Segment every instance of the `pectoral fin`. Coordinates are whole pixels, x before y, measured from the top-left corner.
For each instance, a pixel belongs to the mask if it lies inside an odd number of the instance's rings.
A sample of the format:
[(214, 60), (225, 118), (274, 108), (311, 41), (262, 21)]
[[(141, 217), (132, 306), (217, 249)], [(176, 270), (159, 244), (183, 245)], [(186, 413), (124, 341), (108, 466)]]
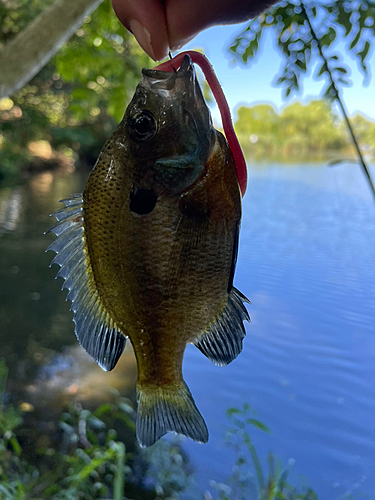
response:
[(192, 154), (180, 155), (166, 158), (162, 158), (156, 161), (154, 167), (154, 188), (158, 194), (162, 194), (166, 196), (170, 196), (181, 192), (193, 184), (199, 177), (203, 171), (205, 166), (196, 153), (190, 153)]
[(228, 297), (228, 301), (223, 311), (209, 327), (207, 331), (203, 333), (195, 340), (194, 345), (213, 362), (219, 366), (223, 366), (228, 364), (238, 356), (242, 350), (242, 342), (246, 334), (243, 322), (244, 320), (251, 321), (243, 302), (250, 302), (243, 294), (233, 287)]
[(62, 277), (65, 281), (62, 288), (70, 290), (65, 300), (72, 300), (71, 309), (74, 313), (73, 320), (75, 324), (75, 333), (80, 344), (98, 363), (105, 371), (112, 370), (116, 364), (125, 347), (126, 337), (119, 331), (109, 315), (108, 315), (95, 287), (86, 246), (83, 219), (83, 203), (82, 194), (74, 194), (71, 198), (61, 201), (67, 206), (52, 214), (58, 221), (47, 232), (53, 232), (57, 237), (46, 250), (53, 250), (57, 254), (50, 264), (57, 264), (61, 267), (56, 277)]

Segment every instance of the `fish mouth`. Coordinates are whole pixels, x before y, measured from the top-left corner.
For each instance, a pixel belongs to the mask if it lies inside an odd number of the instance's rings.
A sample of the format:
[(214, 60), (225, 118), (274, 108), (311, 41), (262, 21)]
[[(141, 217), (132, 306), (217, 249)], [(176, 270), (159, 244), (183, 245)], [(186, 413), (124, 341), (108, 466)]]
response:
[(172, 71), (163, 71), (156, 69), (142, 69), (143, 76), (140, 85), (146, 92), (162, 98), (165, 107), (173, 106), (177, 109), (180, 108), (185, 115), (189, 115), (192, 128), (195, 132), (197, 137), (205, 136), (207, 130), (211, 128), (212, 124), (209, 111), (205, 101), (196, 75), (195, 68), (190, 56), (187, 53), (183, 58), (179, 68)]
[(180, 67), (176, 70), (169, 72), (159, 70), (143, 68), (142, 71), (143, 76), (142, 85), (152, 90), (163, 90), (170, 91), (180, 86), (178, 82), (184, 82), (183, 86), (195, 85), (196, 78), (194, 65), (189, 55), (185, 55), (181, 62)]

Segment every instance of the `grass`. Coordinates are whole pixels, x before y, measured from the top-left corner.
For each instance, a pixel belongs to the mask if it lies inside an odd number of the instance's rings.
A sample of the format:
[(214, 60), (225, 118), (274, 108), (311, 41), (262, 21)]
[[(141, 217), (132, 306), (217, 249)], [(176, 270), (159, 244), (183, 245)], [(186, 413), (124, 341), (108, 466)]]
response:
[(247, 403), (241, 408), (230, 408), (226, 411), (229, 422), (229, 427), (225, 439), (226, 445), (234, 451), (235, 458), (232, 473), (227, 479), (225, 483), (215, 484), (216, 496), (221, 500), (308, 500), (317, 500), (317, 495), (311, 487), (303, 487), (299, 488), (292, 485), (288, 480), (291, 471), (289, 467), (283, 467), (282, 463), (276, 460), (273, 454), (269, 453), (267, 459), (267, 466), (262, 465), (262, 461), (250, 435), (256, 430), (270, 434), (270, 430), (263, 422), (253, 417), (253, 412)]

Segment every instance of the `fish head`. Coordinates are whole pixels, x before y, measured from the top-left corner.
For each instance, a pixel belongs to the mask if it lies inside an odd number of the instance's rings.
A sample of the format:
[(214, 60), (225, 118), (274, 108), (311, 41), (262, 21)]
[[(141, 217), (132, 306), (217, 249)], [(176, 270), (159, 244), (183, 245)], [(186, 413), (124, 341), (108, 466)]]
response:
[(173, 196), (186, 190), (200, 178), (213, 148), (215, 137), (210, 112), (206, 104), (196, 76), (194, 67), (189, 56), (185, 56), (178, 71), (171, 72), (149, 69), (142, 69), (143, 77), (137, 87), (135, 94), (126, 111), (121, 127), (127, 139), (129, 157), (133, 163), (134, 183), (133, 191), (152, 191), (156, 197), (165, 196)]

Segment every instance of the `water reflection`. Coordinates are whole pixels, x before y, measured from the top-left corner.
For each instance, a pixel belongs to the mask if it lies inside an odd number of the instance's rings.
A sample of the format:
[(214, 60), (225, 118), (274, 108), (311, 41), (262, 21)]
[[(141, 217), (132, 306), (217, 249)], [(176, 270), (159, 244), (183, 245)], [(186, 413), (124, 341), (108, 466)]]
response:
[(16, 229), (19, 220), (21, 215), (22, 206), (21, 201), (22, 201), (21, 190), (18, 186), (17, 188), (13, 189), (6, 189), (0, 190), (0, 234), (12, 231)]
[(33, 380), (25, 385), (22, 392), (22, 397), (26, 398), (27, 402), (38, 408), (48, 407), (61, 408), (66, 406), (73, 400), (78, 400), (85, 406), (93, 407), (112, 400), (114, 391), (131, 396), (134, 400), (134, 390), (136, 382), (137, 370), (134, 354), (129, 342), (116, 369), (110, 372), (104, 372), (79, 345), (63, 347), (60, 352), (44, 349), (37, 345), (33, 346), (32, 356), (34, 361), (39, 367)]
[(48, 215), (58, 208), (58, 201), (69, 193), (81, 190), (86, 176), (46, 172), (34, 176), (25, 184), (13, 190), (7, 189), (0, 189), (1, 227), (6, 228), (0, 241), (0, 322), (1, 326), (0, 349), (1, 356), (5, 358), (10, 370), (10, 383), (14, 397), (17, 391), (31, 383), (37, 375), (39, 368), (44, 364), (46, 357), (37, 354), (45, 351), (60, 352), (63, 346), (76, 344), (69, 306), (64, 300), (65, 293), (58, 293), (62, 283), (54, 280), (54, 270), (49, 268), (50, 257), (44, 252), (52, 238), (43, 234), (53, 221)]
[(38, 197), (48, 196), (48, 193), (50, 193), (54, 179), (53, 173), (48, 171), (49, 172), (44, 172), (34, 176), (30, 179), (29, 183), (29, 187), (32, 193), (34, 198), (40, 198)]

